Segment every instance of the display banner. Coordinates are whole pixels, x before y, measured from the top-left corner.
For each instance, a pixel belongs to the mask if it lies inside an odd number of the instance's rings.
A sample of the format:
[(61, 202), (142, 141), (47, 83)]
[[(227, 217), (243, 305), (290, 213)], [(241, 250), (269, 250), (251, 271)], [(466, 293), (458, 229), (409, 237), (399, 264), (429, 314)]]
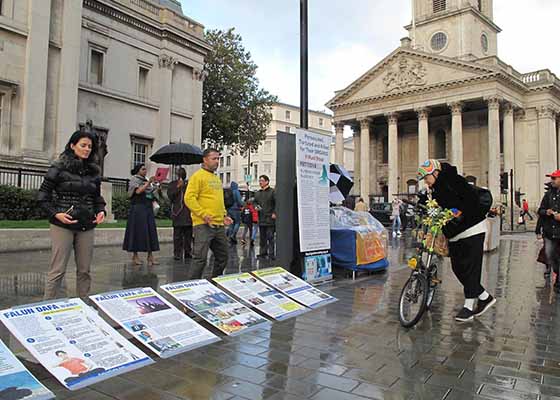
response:
[(332, 279), (332, 273), (331, 254), (329, 250), (325, 251), (315, 252), (305, 254), (303, 260), (304, 265), (303, 272), (303, 279), (308, 282), (315, 283)]
[(265, 284), (248, 273), (226, 275), (213, 279), (220, 287), (243, 301), (251, 307), (276, 320), (283, 320), (306, 312), (309, 310), (273, 288)]
[(256, 277), (260, 279), (269, 285), (290, 297), (294, 300), (310, 308), (316, 308), (332, 302), (337, 301), (337, 299), (317, 289), (306, 282), (280, 267), (276, 267), (254, 271), (250, 272)]
[(15, 337), (62, 385), (71, 390), (76, 390), (92, 384), (153, 363), (150, 358), (118, 333), (79, 298), (56, 300), (16, 307), (0, 311), (0, 319)]
[(232, 298), (222, 290), (212, 284), (206, 279), (181, 282), (163, 285), (160, 288), (194, 312), (206, 321), (227, 335), (235, 335), (270, 324), (268, 320), (258, 314)]
[(11, 399), (42, 400), (51, 399), (55, 397), (53, 393), (40, 383), (25, 367), (0, 339), (0, 399), (5, 400)]
[(330, 226), (329, 193), (330, 184), (329, 177), (329, 158), (332, 136), (301, 129), (296, 129), (296, 165), (298, 208), (300, 252), (310, 252), (330, 249)]
[(91, 300), (111, 319), (117, 323), (140, 342), (160, 357), (167, 358), (186, 351), (221, 340), (217, 336), (198, 324), (162, 297), (150, 287), (122, 290), (90, 296)]

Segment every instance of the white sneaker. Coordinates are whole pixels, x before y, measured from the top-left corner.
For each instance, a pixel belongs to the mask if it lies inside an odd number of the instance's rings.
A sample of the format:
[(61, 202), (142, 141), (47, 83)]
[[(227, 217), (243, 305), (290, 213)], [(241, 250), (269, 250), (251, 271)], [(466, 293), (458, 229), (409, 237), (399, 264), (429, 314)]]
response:
[(398, 235), (399, 237), (403, 235), (402, 234), (401, 231), (398, 231), (397, 233), (397, 237)]
[(392, 232), (392, 236), (395, 238), (397, 236), (396, 232)]

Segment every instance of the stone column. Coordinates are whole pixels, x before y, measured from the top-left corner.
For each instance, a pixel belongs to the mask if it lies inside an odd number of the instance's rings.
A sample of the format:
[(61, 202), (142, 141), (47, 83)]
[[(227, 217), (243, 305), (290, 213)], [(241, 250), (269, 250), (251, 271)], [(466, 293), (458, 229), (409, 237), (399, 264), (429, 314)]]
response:
[(504, 157), (504, 171), (509, 173), (513, 169), (515, 169), (515, 148), (514, 125), (514, 110), (513, 105), (509, 103), (504, 106), (504, 121), (503, 125), (504, 133), (503, 132), (504, 137), (503, 141), (504, 147), (503, 151)]
[(21, 144), (23, 154), (27, 156), (44, 158), (43, 148), (44, 142), (47, 77), (50, 28), (51, 0), (28, 1), (28, 34), (27, 38), (23, 92), (23, 120)]
[(492, 194), (495, 202), (498, 202), (500, 198), (500, 125), (499, 121), (500, 105), (500, 99), (496, 96), (491, 98), (487, 99), (488, 105), (488, 187)]
[(527, 159), (526, 148), (527, 150), (527, 137), (525, 134), (525, 110), (517, 110), (514, 114), (514, 133), (515, 153), (514, 157), (515, 173), (514, 177), (515, 183), (515, 190), (521, 188), (521, 192), (527, 192), (527, 187), (525, 175), (525, 171)]
[(360, 163), (361, 159), (361, 153), (360, 149), (361, 143), (359, 127), (357, 126), (352, 126), (353, 133), (354, 155), (354, 183), (353, 190), (356, 195), (360, 195), (360, 177), (361, 167)]
[(335, 163), (339, 165), (344, 166), (344, 139), (343, 135), (344, 127), (344, 123), (337, 122), (335, 125)]
[(370, 194), (379, 194), (378, 171), (378, 166), (379, 162), (378, 157), (378, 145), (379, 141), (376, 135), (376, 132), (372, 131), (370, 133), (370, 166), (369, 171), (370, 175), (369, 179), (370, 185)]
[(416, 110), (418, 117), (418, 165), (429, 159), (429, 128), (428, 124), (429, 112), (427, 108), (420, 108)]
[[(70, 134), (76, 130), (77, 126), (78, 91), (80, 60), (81, 38), (82, 8), (82, 1), (64, 1), (63, 6), (62, 47), (60, 53), (60, 72), (59, 81), (56, 135), (54, 149), (49, 149), (55, 153), (61, 153)], [(47, 154), (51, 157), (55, 154)]]
[(456, 102), (449, 104), (451, 110), (452, 118), (452, 127), (451, 131), (452, 151), (451, 163), (456, 166), (459, 174), (463, 174), (463, 139), (462, 122), (462, 118), (463, 102)]
[(369, 180), (370, 166), (370, 134), (369, 130), (370, 118), (367, 117), (359, 120), (360, 124), (360, 145), (361, 149), (360, 156), (360, 163), (361, 167), (360, 174), (360, 195), (369, 206), (370, 184)]
[(207, 71), (201, 68), (194, 68), (193, 71), (193, 119), (194, 141), (194, 144), (198, 146), (202, 147), (202, 104), (203, 84), (208, 74)]
[(541, 181), (538, 189), (542, 190), (546, 179), (545, 175), (550, 173), (557, 169), (558, 162), (557, 161), (558, 154), (557, 149), (557, 135), (555, 131), (554, 124), (556, 116), (556, 110), (551, 106), (543, 106), (538, 109), (539, 150), (540, 168), (540, 177)]
[(399, 192), (398, 184), (399, 172), (398, 142), (398, 117), (397, 113), (390, 113), (387, 115), (388, 123), (388, 200), (392, 202), (393, 195)]
[(163, 145), (168, 144), (171, 140), (171, 113), (172, 91), (172, 79), (173, 69), (178, 60), (166, 54), (162, 54), (159, 58), (160, 82), (160, 92), (161, 96), (160, 100), (159, 119), (159, 125), (160, 131), (155, 143), (154, 142), (155, 147), (154, 150)]

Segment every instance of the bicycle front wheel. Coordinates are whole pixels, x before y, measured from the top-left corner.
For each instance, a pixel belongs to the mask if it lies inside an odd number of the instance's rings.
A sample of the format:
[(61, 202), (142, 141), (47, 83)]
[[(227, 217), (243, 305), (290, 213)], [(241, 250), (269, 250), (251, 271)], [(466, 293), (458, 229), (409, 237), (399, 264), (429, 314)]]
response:
[(399, 319), (402, 326), (408, 328), (413, 326), (418, 323), (426, 309), (427, 299), (428, 301), (429, 285), (425, 276), (415, 272), (407, 281), (404, 287), (403, 287), (399, 301)]

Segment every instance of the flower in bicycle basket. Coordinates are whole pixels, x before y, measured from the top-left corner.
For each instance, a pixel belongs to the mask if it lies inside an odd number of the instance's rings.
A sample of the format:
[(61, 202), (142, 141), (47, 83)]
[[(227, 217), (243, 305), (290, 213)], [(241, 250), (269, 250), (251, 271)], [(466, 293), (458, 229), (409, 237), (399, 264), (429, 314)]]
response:
[(435, 209), (439, 208), (439, 205), (435, 199), (434, 199), (427, 201), (426, 206), (429, 209)]

